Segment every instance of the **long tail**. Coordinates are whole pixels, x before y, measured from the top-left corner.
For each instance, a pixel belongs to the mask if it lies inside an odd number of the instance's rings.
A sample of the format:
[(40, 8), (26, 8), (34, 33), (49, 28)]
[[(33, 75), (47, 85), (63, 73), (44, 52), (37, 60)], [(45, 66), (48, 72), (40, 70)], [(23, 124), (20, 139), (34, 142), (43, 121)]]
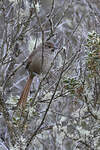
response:
[(33, 79), (33, 77), (29, 76), (29, 79), (27, 81), (22, 93), (20, 98), (17, 104), (17, 106), (20, 106), (25, 107), (27, 99), (30, 89), (31, 84)]

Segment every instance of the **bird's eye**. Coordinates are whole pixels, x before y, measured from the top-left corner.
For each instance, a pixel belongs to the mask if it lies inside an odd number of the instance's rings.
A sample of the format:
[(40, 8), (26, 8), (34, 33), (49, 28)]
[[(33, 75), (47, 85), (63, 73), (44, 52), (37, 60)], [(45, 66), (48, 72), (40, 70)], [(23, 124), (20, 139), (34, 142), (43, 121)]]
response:
[(48, 45), (48, 48), (52, 48), (51, 45)]
[(54, 52), (54, 48), (53, 49), (52, 47), (51, 52)]
[(46, 42), (45, 44), (45, 48), (46, 47), (50, 49), (55, 47), (54, 46), (53, 43), (50, 42)]

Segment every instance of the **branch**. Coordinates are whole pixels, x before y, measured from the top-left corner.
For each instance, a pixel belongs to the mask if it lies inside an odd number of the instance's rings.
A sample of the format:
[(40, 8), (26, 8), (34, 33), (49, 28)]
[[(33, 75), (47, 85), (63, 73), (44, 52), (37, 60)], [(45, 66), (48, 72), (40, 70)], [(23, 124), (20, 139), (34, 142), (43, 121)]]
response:
[(0, 104), (2, 108), (1, 112), (2, 110), (2, 112), (7, 125), (8, 130), (10, 137), (12, 145), (14, 146), (16, 141), (15, 138), (16, 136), (13, 125), (11, 122), (10, 116), (8, 112), (7, 107), (4, 101), (5, 101), (3, 98), (2, 93), (0, 90)]

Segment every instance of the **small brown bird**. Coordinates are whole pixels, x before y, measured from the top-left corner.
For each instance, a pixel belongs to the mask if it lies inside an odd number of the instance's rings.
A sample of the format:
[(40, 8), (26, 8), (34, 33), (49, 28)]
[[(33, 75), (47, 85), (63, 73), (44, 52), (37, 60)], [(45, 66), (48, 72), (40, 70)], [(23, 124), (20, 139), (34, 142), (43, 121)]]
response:
[(30, 87), (34, 76), (35, 76), (35, 74), (46, 73), (51, 65), (51, 63), (54, 57), (54, 49), (55, 51), (56, 47), (54, 47), (54, 44), (50, 42), (45, 42), (44, 44), (44, 48), (42, 51), (42, 44), (40, 44), (37, 48), (33, 50), (31, 54), (30, 54), (27, 62), (26, 69), (28, 69), (29, 73), (29, 77), (23, 90), (20, 98), (17, 104), (17, 106), (22, 106), (24, 108), (26, 104), (27, 99), (29, 91), (30, 91)]

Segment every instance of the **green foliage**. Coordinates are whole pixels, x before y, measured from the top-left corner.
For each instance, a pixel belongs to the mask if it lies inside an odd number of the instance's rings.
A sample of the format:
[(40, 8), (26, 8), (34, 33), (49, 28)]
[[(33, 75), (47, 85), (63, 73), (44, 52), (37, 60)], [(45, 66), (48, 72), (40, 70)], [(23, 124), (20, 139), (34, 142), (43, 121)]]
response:
[(79, 85), (80, 84), (79, 81), (74, 78), (69, 78), (64, 80), (65, 86), (65, 87), (68, 91), (69, 92), (72, 94), (75, 94), (75, 90)]
[(93, 77), (94, 76), (98, 74), (99, 74), (100, 70), (100, 35), (93, 31), (93, 32), (88, 34), (87, 42), (86, 46), (87, 52), (87, 66), (89, 71), (91, 71)]

